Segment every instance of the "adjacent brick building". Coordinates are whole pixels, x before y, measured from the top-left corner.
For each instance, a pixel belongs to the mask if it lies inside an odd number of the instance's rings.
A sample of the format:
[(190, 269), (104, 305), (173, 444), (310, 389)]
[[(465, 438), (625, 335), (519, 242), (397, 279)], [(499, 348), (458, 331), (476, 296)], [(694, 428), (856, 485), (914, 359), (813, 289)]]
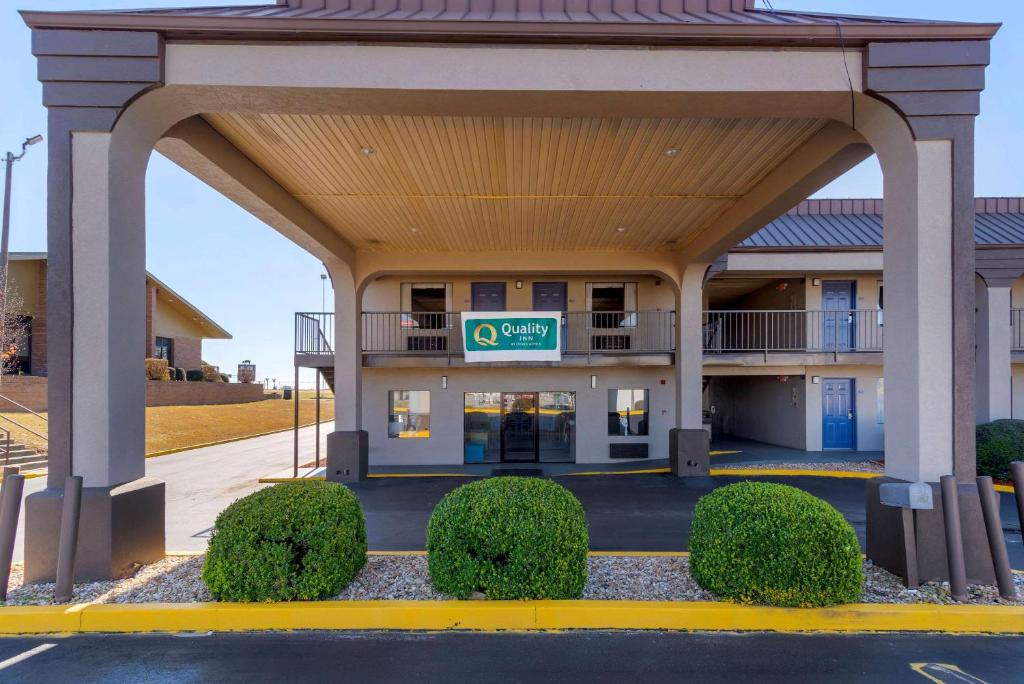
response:
[[(202, 359), (202, 343), (204, 339), (230, 339), (231, 335), (201, 311), (158, 279), (147, 273), (146, 282), (146, 357), (167, 358), (171, 366), (187, 369), (199, 369)], [(20, 315), (25, 317), (26, 334), (16, 342), (19, 349), (18, 369), (26, 375), (47, 376), (47, 295), (46, 291), (47, 259), (46, 253), (11, 253), (9, 284), (12, 303), (17, 303)]]

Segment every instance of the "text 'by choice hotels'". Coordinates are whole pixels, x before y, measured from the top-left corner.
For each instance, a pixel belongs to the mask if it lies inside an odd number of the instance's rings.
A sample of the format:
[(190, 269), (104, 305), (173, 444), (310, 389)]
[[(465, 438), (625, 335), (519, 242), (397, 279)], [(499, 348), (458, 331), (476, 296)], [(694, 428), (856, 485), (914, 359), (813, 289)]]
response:
[(462, 314), (465, 358), (466, 362), (547, 360), (560, 361), (561, 341), (561, 313), (546, 314), (538, 312), (466, 312)]

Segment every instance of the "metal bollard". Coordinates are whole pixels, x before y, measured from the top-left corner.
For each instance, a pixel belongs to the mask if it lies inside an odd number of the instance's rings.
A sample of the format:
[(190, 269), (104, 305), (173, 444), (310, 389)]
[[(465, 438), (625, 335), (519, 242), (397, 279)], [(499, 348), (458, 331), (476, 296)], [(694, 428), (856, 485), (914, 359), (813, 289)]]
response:
[(77, 547), (80, 517), (83, 479), (81, 476), (68, 476), (65, 481), (59, 537), (55, 594), (55, 601), (60, 602), (69, 602), (73, 596), (75, 559)]
[(956, 477), (952, 475), (943, 475), (940, 480), (942, 500), (950, 586), (952, 598), (957, 601), (966, 601), (968, 597), (966, 574), (959, 506), (959, 492)]
[(978, 476), (976, 481), (993, 564), (1000, 596), (1007, 599), (1016, 599), (1016, 592), (1001, 523), (999, 495), (995, 491), (992, 478), (988, 476)]
[(1022, 540), (1024, 540), (1024, 462), (1019, 461), (1011, 462), (1011, 472), (1014, 485), (1016, 505), (1018, 514), (1018, 520), (1020, 524)]
[(24, 476), (19, 474), (7, 474), (6, 469), (0, 492), (0, 600), (6, 601), (18, 521), (24, 484)]

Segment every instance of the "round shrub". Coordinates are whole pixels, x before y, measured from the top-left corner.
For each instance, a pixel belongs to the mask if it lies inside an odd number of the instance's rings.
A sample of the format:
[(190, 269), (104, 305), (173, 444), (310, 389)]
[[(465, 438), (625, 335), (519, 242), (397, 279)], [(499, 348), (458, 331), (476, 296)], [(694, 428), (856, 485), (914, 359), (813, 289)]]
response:
[(321, 481), (281, 483), (253, 493), (234, 502), (218, 515), (203, 567), (202, 578), (214, 598), (225, 601), (276, 601), (324, 599), (334, 596), (347, 586), (366, 562), (367, 542), (364, 519), (358, 499), (344, 485)]
[(428, 568), (432, 584), (439, 591), (462, 599), (481, 591), (489, 599), (567, 599), (580, 597), (587, 580), (586, 566), (589, 541), (583, 506), (567, 489), (549, 480), (523, 477), (497, 477), (466, 484), (447, 494), (432, 512), (427, 531)]
[(838, 511), (828, 503), (794, 487), (762, 482), (741, 482), (717, 489), (699, 499), (695, 510), (690, 540), (690, 567), (696, 582), (720, 598), (733, 601), (795, 607), (824, 606), (859, 601), (863, 582), (863, 564), (855, 532)]
[(1010, 480), (1012, 476), (1010, 468), (1011, 461), (1024, 460), (1024, 420), (1002, 419), (976, 426), (977, 471), (979, 475), (984, 475), (1003, 480)]

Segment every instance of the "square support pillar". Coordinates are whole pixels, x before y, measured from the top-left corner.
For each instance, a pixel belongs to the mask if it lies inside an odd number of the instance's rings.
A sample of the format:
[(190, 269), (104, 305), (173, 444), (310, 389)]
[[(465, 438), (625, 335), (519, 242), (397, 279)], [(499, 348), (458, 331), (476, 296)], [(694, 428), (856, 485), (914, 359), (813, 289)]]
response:
[[(670, 448), (669, 457), (673, 473), (679, 475), (707, 475), (707, 465), (709, 457), (709, 437), (703, 428), (703, 286), (710, 263), (692, 263), (684, 266), (677, 299), (675, 331), (676, 407), (676, 428), (670, 431)], [(697, 432), (704, 433), (701, 439)]]
[(26, 498), (25, 575), (32, 581), (54, 577), (64, 478), (70, 473), (84, 478), (76, 579), (85, 580), (120, 578), (138, 566), (164, 557), (164, 484), (144, 477), (146, 311), (145, 226), (144, 196), (145, 166), (152, 147), (135, 141), (115, 145), (115, 133), (78, 130), (51, 112), (48, 196), (48, 280), (50, 459), (47, 489)]
[(1011, 418), (1011, 318), (1011, 285), (989, 285), (978, 276), (976, 280), (976, 376), (977, 380), (976, 419), (979, 424), (1001, 419)]
[(347, 263), (337, 260), (326, 263), (334, 290), (335, 312), (334, 340), (335, 364), (334, 388), (335, 400), (335, 431), (327, 436), (327, 478), (333, 481), (348, 482), (366, 479), (368, 464), (368, 433), (361, 429), (361, 399), (362, 347), (360, 293), (356, 285), (352, 269)]

